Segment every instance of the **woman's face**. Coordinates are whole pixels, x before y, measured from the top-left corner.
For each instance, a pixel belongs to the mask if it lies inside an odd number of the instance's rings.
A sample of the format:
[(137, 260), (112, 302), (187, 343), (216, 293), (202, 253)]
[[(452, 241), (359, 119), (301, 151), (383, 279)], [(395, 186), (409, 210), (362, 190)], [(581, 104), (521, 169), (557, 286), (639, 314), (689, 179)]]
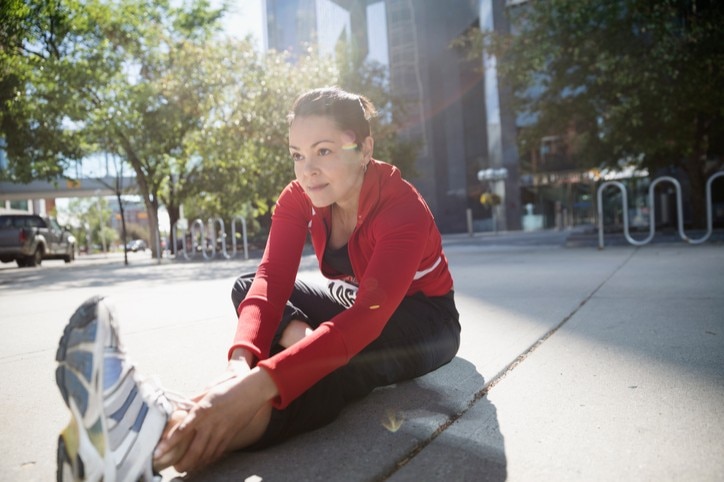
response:
[(332, 119), (322, 116), (306, 116), (294, 119), (289, 129), (289, 150), (294, 163), (294, 169), (297, 180), (316, 207), (330, 206), (335, 203), (343, 207), (356, 207), (364, 175), (364, 166), (369, 160), (372, 150), (372, 137), (363, 140), (361, 151), (354, 148), (356, 140), (352, 131), (340, 131)]

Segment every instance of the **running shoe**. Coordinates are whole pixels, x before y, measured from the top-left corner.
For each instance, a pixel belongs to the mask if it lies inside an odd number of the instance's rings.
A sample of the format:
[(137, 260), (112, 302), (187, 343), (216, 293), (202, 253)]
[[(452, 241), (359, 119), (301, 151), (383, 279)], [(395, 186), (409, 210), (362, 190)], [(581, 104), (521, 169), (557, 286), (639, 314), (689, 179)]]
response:
[(151, 382), (141, 380), (132, 364), (127, 359), (118, 337), (118, 329), (112, 307), (101, 297), (93, 297), (81, 305), (73, 315), (60, 340), (56, 358), (59, 364), (56, 370), (56, 382), (72, 416), (71, 421), (58, 438), (57, 481), (62, 482), (77, 481), (132, 482), (161, 480), (152, 468), (153, 452), (161, 436), (173, 408), (164, 392)]

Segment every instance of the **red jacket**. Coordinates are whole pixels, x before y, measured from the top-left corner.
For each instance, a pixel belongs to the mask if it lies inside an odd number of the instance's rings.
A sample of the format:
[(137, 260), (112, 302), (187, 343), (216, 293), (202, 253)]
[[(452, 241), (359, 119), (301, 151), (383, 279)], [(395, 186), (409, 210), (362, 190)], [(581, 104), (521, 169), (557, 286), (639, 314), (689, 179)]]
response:
[(258, 365), (267, 370), (278, 387), (280, 397), (273, 402), (277, 408), (283, 408), (324, 376), (343, 365), (380, 335), (383, 328), (404, 297), (420, 291), (428, 296), (443, 296), (452, 289), (453, 283), (442, 248), (440, 235), (428, 206), (414, 187), (402, 179), (398, 169), (388, 164), (373, 160), (369, 164), (360, 194), (357, 225), (348, 242), (348, 252), (359, 289), (354, 306), (320, 325), (312, 334), (282, 353), (269, 357), (272, 340), (293, 287), (307, 234), (311, 233), (312, 243), (323, 274), (329, 278), (340, 277), (322, 262), (331, 220), (330, 208), (315, 208), (297, 181), (291, 182), (282, 192), (276, 204), (266, 248), (250, 290), (239, 308), (239, 321), (232, 349), (242, 347), (251, 351), (259, 360)]

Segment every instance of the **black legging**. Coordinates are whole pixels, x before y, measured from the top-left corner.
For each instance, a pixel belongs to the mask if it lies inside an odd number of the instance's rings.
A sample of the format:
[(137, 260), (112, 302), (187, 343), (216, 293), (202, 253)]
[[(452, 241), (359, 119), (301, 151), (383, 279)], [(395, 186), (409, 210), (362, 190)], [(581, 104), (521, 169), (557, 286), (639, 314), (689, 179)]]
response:
[[(282, 410), (273, 410), (271, 420), (265, 434), (251, 449), (256, 449), (275, 444), (295, 435), (321, 427), (334, 420), (346, 405), (367, 395), (375, 388), (396, 383), (426, 374), (451, 361), (459, 349), (460, 333), (459, 317), (452, 292), (440, 297), (428, 297), (420, 293), (405, 297), (388, 322), (379, 337), (372, 342), (346, 364), (324, 377)], [(312, 284), (297, 280), (274, 339), (272, 355), (284, 349), (277, 343), (291, 319), (305, 320), (313, 329), (346, 309), (345, 302), (332, 294), (330, 287), (320, 284)], [(232, 301), (236, 310), (245, 297), (254, 278), (254, 273), (237, 278), (232, 291)]]

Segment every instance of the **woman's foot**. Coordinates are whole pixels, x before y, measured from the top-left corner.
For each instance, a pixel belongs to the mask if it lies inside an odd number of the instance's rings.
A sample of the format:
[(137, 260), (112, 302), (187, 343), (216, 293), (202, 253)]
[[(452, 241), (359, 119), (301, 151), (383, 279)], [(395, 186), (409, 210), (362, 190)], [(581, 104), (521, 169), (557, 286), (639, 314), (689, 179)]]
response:
[(103, 297), (93, 297), (81, 305), (71, 318), (61, 338), (56, 356), (59, 365), (56, 370), (56, 381), (64, 400), (71, 412), (71, 420), (58, 439), (58, 481), (86, 480), (153, 481), (155, 476), (151, 461), (154, 449), (160, 439), (173, 408), (163, 391), (149, 382), (140, 380), (133, 366), (127, 359), (118, 337), (118, 330), (113, 311)]

